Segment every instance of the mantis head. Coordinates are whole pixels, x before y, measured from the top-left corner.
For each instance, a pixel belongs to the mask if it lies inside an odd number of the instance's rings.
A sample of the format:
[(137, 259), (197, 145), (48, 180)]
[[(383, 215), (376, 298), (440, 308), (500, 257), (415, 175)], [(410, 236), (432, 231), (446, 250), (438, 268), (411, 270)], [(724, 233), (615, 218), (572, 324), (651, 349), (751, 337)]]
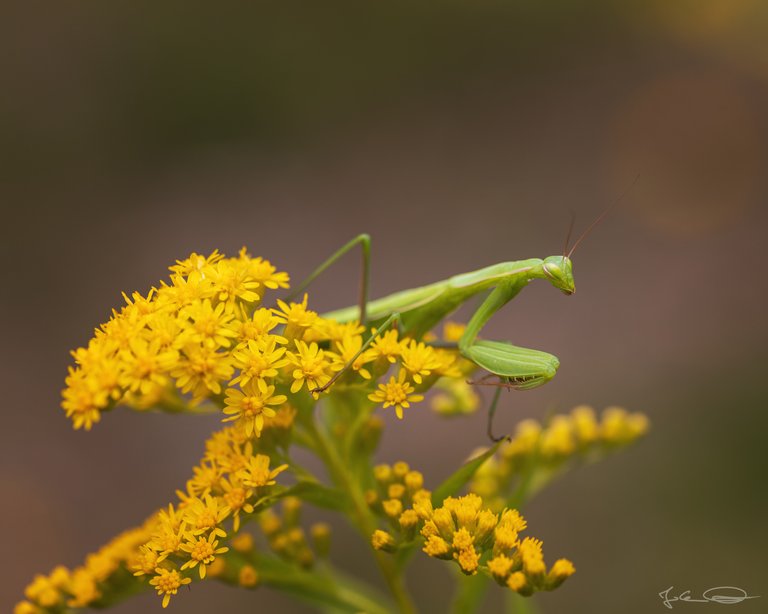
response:
[(553, 285), (569, 296), (575, 292), (575, 283), (572, 270), (572, 262), (568, 256), (561, 255), (551, 256), (544, 259), (542, 266), (544, 277), (550, 281)]

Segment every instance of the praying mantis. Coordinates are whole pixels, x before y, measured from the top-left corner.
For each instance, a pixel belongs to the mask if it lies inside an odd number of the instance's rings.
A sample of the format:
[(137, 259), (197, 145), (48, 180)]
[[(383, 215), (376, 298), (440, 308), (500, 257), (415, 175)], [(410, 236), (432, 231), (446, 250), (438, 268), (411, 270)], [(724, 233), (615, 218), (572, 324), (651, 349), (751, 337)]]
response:
[(401, 291), (373, 301), (368, 298), (371, 240), (370, 235), (362, 234), (349, 241), (309, 275), (288, 297), (298, 295), (319, 275), (346, 253), (359, 245), (362, 251), (363, 271), (359, 305), (324, 313), (323, 317), (344, 323), (357, 320), (375, 330), (348, 364), (324, 385), (312, 391), (322, 392), (332, 385), (377, 337), (396, 324), (401, 334), (418, 340), (444, 318), (469, 299), (487, 290), (491, 291), (470, 319), (456, 347), (461, 355), (489, 373), (480, 383), (486, 384), (488, 377), (497, 376), (499, 381), (488, 384), (498, 386), (489, 410), (488, 435), (494, 441), (501, 440), (492, 435), (492, 422), (501, 390), (506, 387), (524, 391), (543, 385), (554, 377), (559, 367), (559, 358), (544, 351), (516, 346), (508, 342), (484, 340), (478, 340), (479, 333), (494, 314), (509, 302), (534, 279), (545, 279), (566, 295), (572, 295), (575, 291), (571, 257), (577, 246), (608, 212), (611, 207), (599, 215), (568, 251), (570, 228), (562, 255), (499, 263), (420, 287)]

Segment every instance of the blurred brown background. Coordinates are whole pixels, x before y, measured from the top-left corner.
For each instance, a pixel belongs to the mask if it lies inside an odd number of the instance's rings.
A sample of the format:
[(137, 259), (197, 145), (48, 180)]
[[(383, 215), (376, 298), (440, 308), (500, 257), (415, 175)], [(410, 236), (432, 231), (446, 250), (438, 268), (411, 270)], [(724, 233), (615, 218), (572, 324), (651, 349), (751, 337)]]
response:
[[(547, 556), (573, 558), (579, 573), (559, 591), (535, 597), (544, 612), (648, 612), (662, 609), (657, 593), (671, 585), (697, 592), (716, 585), (736, 585), (764, 598), (738, 605), (740, 612), (763, 612), (768, 601), (766, 460), (767, 270), (768, 5), (758, 0), (575, 2), (389, 2), (385, 3), (220, 5), (215, 12), (158, 3), (17, 3), (0, 8), (0, 194), (5, 275), (1, 296), (3, 417), (0, 474), (4, 559), (0, 609), (7, 612), (32, 576), (59, 563), (74, 565), (118, 531), (139, 522), (183, 484), (215, 420), (113, 412), (90, 433), (74, 432), (58, 407), (69, 355), (121, 301), (120, 291), (145, 290), (167, 275), (166, 266), (193, 251), (235, 253), (243, 244), (299, 278), (351, 236), (364, 230), (374, 236), (373, 291), (379, 295), (499, 261), (559, 254), (572, 210), (580, 231), (641, 174), (623, 203), (574, 255), (578, 294), (568, 299), (545, 283), (535, 283), (492, 320), (486, 335), (550, 351), (562, 358), (558, 378), (541, 389), (507, 396), (496, 426), (511, 430), (518, 419), (582, 403), (619, 404), (651, 415), (653, 433), (637, 447), (600, 465), (580, 470), (541, 495), (526, 511), (532, 533), (544, 539)], [(485, 439), (483, 413), (464, 421), (441, 421), (424, 406), (397, 423), (389, 413), (380, 461), (410, 460), (434, 485)], [(268, 589), (246, 594), (207, 582), (173, 602), (175, 611), (308, 611)], [(322, 310), (353, 303), (359, 275), (357, 258), (349, 258), (312, 287), (311, 305)], [(417, 556), (409, 583), (426, 611), (444, 608), (445, 565)], [(334, 556), (340, 564), (376, 577), (357, 538), (339, 525)], [(125, 614), (161, 606), (151, 594), (114, 609)], [(711, 604), (680, 604), (686, 612), (718, 607)]]

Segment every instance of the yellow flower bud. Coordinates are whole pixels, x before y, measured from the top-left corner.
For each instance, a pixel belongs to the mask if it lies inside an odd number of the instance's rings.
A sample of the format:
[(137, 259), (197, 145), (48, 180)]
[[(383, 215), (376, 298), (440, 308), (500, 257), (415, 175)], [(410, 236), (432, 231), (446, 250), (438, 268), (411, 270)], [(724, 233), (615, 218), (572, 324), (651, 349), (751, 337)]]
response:
[(372, 545), (375, 550), (381, 550), (389, 552), (393, 552), (395, 549), (395, 540), (390, 534), (382, 530), (376, 530), (373, 534), (371, 540)]
[(310, 533), (312, 537), (314, 547), (318, 555), (323, 558), (327, 556), (330, 550), (331, 529), (329, 525), (326, 523), (319, 522), (312, 525), (310, 529)]
[(250, 565), (246, 564), (240, 570), (238, 574), (238, 581), (239, 585), (248, 588), (253, 588), (258, 584), (259, 576), (255, 568)]
[(254, 546), (254, 539), (252, 534), (245, 532), (243, 532), (232, 538), (230, 543), (233, 549), (238, 552), (245, 553), (250, 552)]
[(382, 507), (385, 514), (389, 517), (394, 519), (398, 517), (402, 514), (403, 510), (402, 502), (398, 499), (390, 499), (382, 502)]

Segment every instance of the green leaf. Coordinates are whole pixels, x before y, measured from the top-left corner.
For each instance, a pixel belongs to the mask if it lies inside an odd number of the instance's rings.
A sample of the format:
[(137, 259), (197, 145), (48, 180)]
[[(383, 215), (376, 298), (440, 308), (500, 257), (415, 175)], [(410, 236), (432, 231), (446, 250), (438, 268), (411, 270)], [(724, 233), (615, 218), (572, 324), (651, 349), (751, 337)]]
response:
[(497, 450), (504, 440), (501, 440), (482, 454), (472, 459), (463, 465), (432, 492), (432, 502), (435, 507), (441, 505), (444, 499), (455, 494), (465, 485), (466, 485), (483, 463), (491, 457)]
[(299, 498), (318, 507), (335, 510), (344, 511), (348, 506), (348, 501), (346, 496), (341, 492), (335, 489), (330, 488), (316, 482), (306, 481), (301, 481), (296, 484), (284, 492), (281, 496), (294, 496)]

